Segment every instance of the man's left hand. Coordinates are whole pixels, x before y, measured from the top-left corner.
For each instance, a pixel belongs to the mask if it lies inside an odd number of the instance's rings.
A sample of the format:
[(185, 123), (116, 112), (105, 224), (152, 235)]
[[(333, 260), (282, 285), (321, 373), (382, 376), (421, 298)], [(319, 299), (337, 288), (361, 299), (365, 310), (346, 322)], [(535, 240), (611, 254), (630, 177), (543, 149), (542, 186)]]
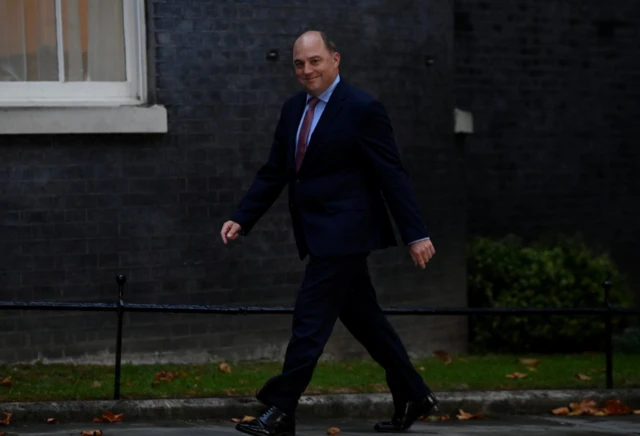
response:
[(416, 242), (410, 245), (409, 248), (410, 253), (415, 265), (425, 269), (426, 265), (435, 253), (435, 249), (430, 239)]

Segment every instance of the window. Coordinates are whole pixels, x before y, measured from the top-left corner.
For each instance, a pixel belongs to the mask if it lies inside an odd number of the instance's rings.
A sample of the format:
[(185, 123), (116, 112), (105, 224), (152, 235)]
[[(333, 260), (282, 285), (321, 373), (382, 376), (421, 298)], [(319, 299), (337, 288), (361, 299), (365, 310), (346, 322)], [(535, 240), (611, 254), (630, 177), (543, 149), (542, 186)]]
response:
[(146, 98), (146, 77), (144, 9), (144, 0), (0, 0), (0, 106), (109, 106), (132, 105), (144, 103)]

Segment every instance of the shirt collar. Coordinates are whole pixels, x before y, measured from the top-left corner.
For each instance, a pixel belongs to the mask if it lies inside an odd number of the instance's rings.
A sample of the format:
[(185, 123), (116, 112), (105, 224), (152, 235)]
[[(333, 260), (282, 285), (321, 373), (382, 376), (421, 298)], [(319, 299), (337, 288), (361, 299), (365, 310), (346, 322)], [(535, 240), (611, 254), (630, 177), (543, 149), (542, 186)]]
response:
[[(338, 83), (340, 82), (340, 76), (338, 73), (338, 75), (334, 81), (325, 92), (318, 96), (318, 99), (325, 103), (326, 104), (329, 100)], [(307, 104), (309, 100), (312, 96), (309, 94), (307, 94), (306, 100)]]

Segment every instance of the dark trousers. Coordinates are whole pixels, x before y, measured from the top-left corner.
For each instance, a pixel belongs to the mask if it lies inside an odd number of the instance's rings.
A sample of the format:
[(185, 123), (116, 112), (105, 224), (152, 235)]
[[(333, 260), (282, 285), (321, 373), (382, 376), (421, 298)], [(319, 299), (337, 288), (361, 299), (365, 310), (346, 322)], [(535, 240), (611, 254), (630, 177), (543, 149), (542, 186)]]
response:
[(429, 390), (419, 373), (414, 368), (400, 339), (380, 308), (369, 275), (366, 255), (321, 258), (311, 256), (294, 308), (292, 335), (286, 351), (285, 360), (281, 374), (270, 379), (258, 393), (256, 398), (265, 404), (276, 406), (286, 413), (294, 414), (299, 399), (309, 384), (314, 370), (338, 318), (353, 335), (366, 349), (374, 360), (384, 368), (387, 382), (395, 404), (423, 398)]

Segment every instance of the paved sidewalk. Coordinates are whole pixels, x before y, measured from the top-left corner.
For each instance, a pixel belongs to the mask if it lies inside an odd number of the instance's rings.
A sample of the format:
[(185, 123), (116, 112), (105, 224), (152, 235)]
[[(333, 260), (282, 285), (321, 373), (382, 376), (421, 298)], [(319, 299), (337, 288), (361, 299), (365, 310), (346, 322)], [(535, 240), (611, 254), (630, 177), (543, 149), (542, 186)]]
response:
[[(542, 435), (547, 436), (616, 435), (640, 435), (640, 415), (620, 417), (589, 418), (577, 417), (494, 416), (474, 421), (451, 421), (434, 423), (418, 422), (405, 434), (460, 436), (466, 435), (487, 436), (527, 436)], [(172, 436), (176, 435), (209, 436), (238, 436), (243, 434), (236, 431), (232, 422), (208, 421), (170, 421), (168, 422), (148, 422), (109, 424), (59, 424), (55, 425), (35, 424), (11, 425), (0, 429), (7, 432), (7, 436), (17, 435), (32, 436), (53, 436), (80, 435), (83, 430), (101, 429), (104, 436)], [(299, 420), (297, 434), (308, 436), (325, 436), (329, 427), (337, 427), (341, 429), (340, 436), (377, 435), (372, 428), (375, 420), (334, 419), (336, 420)]]

